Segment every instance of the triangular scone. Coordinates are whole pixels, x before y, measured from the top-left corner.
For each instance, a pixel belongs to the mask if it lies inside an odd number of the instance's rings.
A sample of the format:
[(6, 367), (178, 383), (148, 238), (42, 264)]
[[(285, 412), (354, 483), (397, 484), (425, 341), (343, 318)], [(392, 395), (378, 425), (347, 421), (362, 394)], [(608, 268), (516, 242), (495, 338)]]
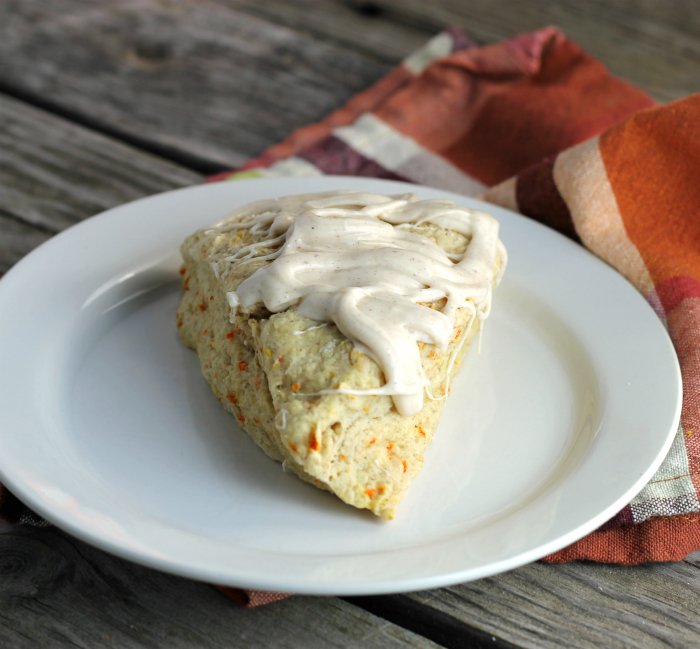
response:
[[(421, 205), (414, 196), (386, 197), (356, 192), (333, 192), (258, 202), (240, 209), (219, 223), (188, 238), (182, 245), (184, 295), (176, 318), (183, 342), (198, 352), (203, 373), (218, 399), (270, 458), (281, 462), (305, 481), (328, 490), (350, 505), (366, 508), (382, 518), (391, 520), (412, 479), (422, 468), (423, 454), (434, 435), (449, 387), (449, 374), (454, 375), (483, 317), (488, 314), (491, 286), (497, 283), (507, 260), (501, 242), (491, 243), (486, 292), (452, 307), (453, 321), (440, 346), (426, 342), (424, 333), (412, 344), (418, 355), (426, 388), (421, 408), (413, 414), (399, 414), (395, 397), (386, 393), (386, 374), (373, 357), (381, 361), (381, 353), (345, 336), (330, 318), (311, 319), (308, 304), (298, 300), (274, 313), (262, 302), (240, 305), (239, 292), (245, 299), (244, 282), (282, 257), (295, 218), (319, 206), (315, 213), (329, 219), (342, 219), (347, 212), (371, 213), (382, 203), (406, 204), (417, 210)], [(406, 207), (400, 229), (430, 238), (456, 262), (468, 251), (474, 236), (443, 227), (460, 214), (449, 213), (441, 220), (434, 216), (416, 224), (406, 221)], [(443, 298), (421, 304), (423, 309), (443, 310), (448, 300)], [(372, 247), (360, 237), (360, 246)], [(413, 275), (421, 276), (420, 266)], [(404, 328), (412, 332), (410, 322)]]

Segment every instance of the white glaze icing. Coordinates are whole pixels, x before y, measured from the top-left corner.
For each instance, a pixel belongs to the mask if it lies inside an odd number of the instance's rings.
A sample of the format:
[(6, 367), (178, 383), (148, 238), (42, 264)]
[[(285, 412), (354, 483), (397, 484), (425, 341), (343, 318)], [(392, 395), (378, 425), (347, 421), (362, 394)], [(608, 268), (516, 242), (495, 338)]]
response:
[[(506, 251), (498, 237), (498, 222), (486, 212), (461, 207), (448, 200), (419, 200), (415, 194), (388, 196), (352, 191), (342, 191), (286, 197), (247, 205), (206, 230), (226, 231), (243, 228), (264, 238), (219, 261), (219, 271), (225, 277), (225, 262), (270, 261), (227, 294), (232, 320), (238, 307), (246, 311), (262, 303), (270, 312), (279, 312), (295, 306), (300, 314), (324, 323), (331, 322), (363, 352), (375, 360), (384, 372), (386, 385), (372, 390), (335, 389), (316, 394), (390, 394), (401, 415), (411, 415), (422, 409), (423, 393), (429, 385), (421, 366), (418, 342), (432, 343), (445, 352), (453, 335), (455, 315), (459, 308), (467, 308), (472, 315), (449, 359), (450, 370), (474, 317), (483, 320), (490, 312), (492, 286), (499, 281), (506, 264)], [(463, 234), (469, 241), (464, 254), (448, 254), (433, 240), (406, 228), (426, 223)], [(441, 311), (422, 305), (447, 298)], [(269, 254), (259, 255), (260, 248), (280, 247)], [(494, 278), (497, 255), (500, 259), (498, 276)]]

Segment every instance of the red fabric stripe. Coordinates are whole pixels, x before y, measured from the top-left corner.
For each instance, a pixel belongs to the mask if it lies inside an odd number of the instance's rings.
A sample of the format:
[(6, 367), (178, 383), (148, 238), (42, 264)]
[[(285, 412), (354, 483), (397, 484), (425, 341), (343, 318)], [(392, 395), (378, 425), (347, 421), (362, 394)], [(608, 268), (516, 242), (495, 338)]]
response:
[(547, 28), (504, 43), (464, 50), (433, 63), (413, 82), (402, 87), (374, 111), (377, 116), (432, 151), (439, 153), (469, 175), (489, 185), (498, 183), (534, 164), (598, 133), (639, 110), (652, 106), (654, 102), (649, 96), (627, 83), (612, 77), (601, 63), (583, 51), (555, 28)]
[(666, 314), (675, 309), (682, 300), (691, 297), (700, 297), (700, 282), (691, 277), (683, 276), (676, 276), (663, 281), (654, 288)]
[(575, 560), (591, 560), (604, 563), (612, 563), (628, 565), (652, 561), (680, 561), (700, 546), (700, 519), (696, 516), (690, 517), (656, 518), (639, 524), (625, 525), (611, 529), (595, 531), (577, 542), (560, 551), (544, 557), (542, 561), (548, 563), (562, 563)]

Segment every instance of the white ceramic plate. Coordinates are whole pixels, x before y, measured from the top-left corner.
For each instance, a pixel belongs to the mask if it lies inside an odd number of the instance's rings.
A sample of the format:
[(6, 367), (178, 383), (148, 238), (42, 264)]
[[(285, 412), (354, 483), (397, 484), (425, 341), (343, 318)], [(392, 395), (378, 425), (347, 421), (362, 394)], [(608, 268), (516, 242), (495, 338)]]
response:
[[(176, 191), (127, 204), (71, 228), (26, 257), (0, 281), (0, 477), (17, 496), (52, 522), (80, 538), (123, 557), (184, 576), (236, 586), (314, 594), (372, 594), (431, 588), (487, 576), (529, 562), (575, 541), (607, 520), (634, 496), (655, 471), (670, 446), (680, 413), (681, 383), (676, 357), (664, 328), (639, 294), (618, 273), (571, 241), (517, 214), (443, 191), (380, 180), (328, 177), (225, 182)], [(414, 191), (423, 198), (448, 197), (463, 205), (485, 207), (499, 219), (510, 262), (485, 328), (480, 355), (473, 346), (461, 374), (456, 379), (435, 440), (394, 521), (384, 522), (296, 479), (264, 455), (222, 409), (201, 376), (195, 353), (180, 344), (174, 322), (179, 296), (177, 249), (185, 236), (243, 204), (263, 198), (338, 188), (359, 188), (382, 193)]]

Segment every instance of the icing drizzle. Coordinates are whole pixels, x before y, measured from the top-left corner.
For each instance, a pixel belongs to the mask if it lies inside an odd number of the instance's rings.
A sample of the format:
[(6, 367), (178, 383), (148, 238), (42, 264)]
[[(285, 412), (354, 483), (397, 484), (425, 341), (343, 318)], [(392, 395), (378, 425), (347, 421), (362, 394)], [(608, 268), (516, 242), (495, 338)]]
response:
[[(321, 322), (332, 322), (362, 352), (374, 359), (384, 372), (386, 385), (369, 390), (335, 389), (319, 393), (390, 394), (400, 414), (407, 416), (420, 411), (429, 383), (423, 372), (417, 342), (432, 343), (445, 352), (452, 337), (456, 310), (464, 307), (472, 313), (464, 333), (476, 318), (483, 321), (490, 312), (492, 284), (499, 282), (506, 263), (506, 251), (498, 237), (498, 222), (486, 212), (461, 207), (448, 200), (420, 200), (413, 194), (386, 196), (356, 191), (338, 191), (287, 197), (254, 203), (237, 211), (205, 231), (226, 231), (243, 228), (264, 238), (219, 261), (219, 270), (224, 277), (221, 262), (270, 261), (242, 282), (235, 291), (227, 292), (232, 320), (237, 309), (248, 310), (261, 303), (271, 312), (281, 312), (295, 305), (300, 314)], [(448, 254), (433, 240), (407, 228), (426, 223), (463, 234), (469, 241), (463, 254)], [(450, 369), (466, 335), (462, 335), (449, 360)], [(441, 310), (423, 305), (446, 298)], [(260, 249), (281, 246), (270, 254), (260, 254)], [(498, 276), (494, 278), (497, 254), (500, 259)]]

